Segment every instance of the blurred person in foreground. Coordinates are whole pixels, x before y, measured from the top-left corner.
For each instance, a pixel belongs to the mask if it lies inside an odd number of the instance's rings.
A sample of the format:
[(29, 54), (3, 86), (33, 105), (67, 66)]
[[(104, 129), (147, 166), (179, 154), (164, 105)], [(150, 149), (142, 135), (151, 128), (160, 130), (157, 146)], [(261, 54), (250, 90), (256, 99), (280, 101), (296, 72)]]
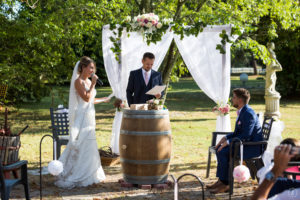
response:
[(267, 199), (272, 200), (293, 200), (300, 199), (300, 181), (298, 180), (290, 179), (282, 177), (284, 172), (288, 167), (288, 162), (294, 157), (300, 153), (300, 147), (294, 147), (290, 144), (283, 144), (276, 147), (274, 151), (274, 165), (272, 169), (268, 172), (267, 172), (263, 181), (257, 189), (253, 195), (251, 199), (254, 200), (263, 200)]

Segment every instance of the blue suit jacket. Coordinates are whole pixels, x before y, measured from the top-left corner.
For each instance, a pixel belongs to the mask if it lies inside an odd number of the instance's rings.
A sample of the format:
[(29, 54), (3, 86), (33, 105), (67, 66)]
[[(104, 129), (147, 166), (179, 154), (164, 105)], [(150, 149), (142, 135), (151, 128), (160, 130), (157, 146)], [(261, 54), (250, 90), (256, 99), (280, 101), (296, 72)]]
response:
[(158, 85), (162, 85), (162, 78), (160, 73), (153, 70), (151, 70), (151, 74), (150, 79), (147, 86), (146, 85), (143, 76), (142, 72), (142, 68), (140, 68), (140, 69), (132, 71), (130, 73), (129, 79), (126, 91), (127, 97), (127, 99), (129, 106), (132, 104), (147, 103), (145, 102), (149, 100), (155, 98), (155, 96), (151, 95), (146, 95), (145, 93), (147, 92), (155, 86)]
[(238, 137), (241, 141), (262, 141), (263, 139), (261, 126), (258, 117), (253, 110), (247, 103), (242, 109), (236, 122), (235, 129), (233, 133), (227, 135), (226, 137), (231, 143), (232, 138)]

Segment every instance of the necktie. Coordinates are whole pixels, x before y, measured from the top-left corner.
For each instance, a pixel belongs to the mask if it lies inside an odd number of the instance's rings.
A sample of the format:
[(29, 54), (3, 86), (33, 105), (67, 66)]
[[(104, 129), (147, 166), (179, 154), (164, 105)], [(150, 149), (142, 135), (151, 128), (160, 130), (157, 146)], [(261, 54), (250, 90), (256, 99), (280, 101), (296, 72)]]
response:
[(240, 112), (240, 110), (237, 111), (237, 115), (236, 122), (238, 120)]
[(147, 85), (149, 80), (148, 79), (148, 74), (149, 73), (145, 72), (145, 84)]

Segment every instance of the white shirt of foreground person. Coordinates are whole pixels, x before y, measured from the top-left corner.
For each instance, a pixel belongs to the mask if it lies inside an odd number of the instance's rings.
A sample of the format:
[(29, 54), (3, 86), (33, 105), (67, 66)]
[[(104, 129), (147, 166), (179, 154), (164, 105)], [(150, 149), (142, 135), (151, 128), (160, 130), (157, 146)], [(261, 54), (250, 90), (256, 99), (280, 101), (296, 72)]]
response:
[(296, 188), (295, 190), (294, 188), (292, 189), (286, 190), (281, 193), (278, 194), (268, 199), (269, 200), (295, 200), (300, 199), (300, 188)]

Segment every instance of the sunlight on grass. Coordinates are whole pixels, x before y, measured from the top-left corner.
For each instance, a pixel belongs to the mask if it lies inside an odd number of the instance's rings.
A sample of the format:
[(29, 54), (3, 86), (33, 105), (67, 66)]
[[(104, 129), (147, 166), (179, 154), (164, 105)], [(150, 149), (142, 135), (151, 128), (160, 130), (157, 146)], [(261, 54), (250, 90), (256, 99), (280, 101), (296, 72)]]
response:
[[(171, 164), (185, 164), (198, 167), (201, 169), (205, 169), (206, 164), (208, 147), (211, 142), (211, 132), (215, 131), (216, 121), (216, 117), (211, 110), (215, 103), (202, 92), (191, 78), (185, 78), (176, 83), (171, 83), (171, 89), (169, 89), (166, 104), (170, 112), (170, 117), (173, 141), (172, 145), (172, 159)], [(34, 168), (38, 167), (39, 159), (39, 143), (43, 135), (52, 133), (49, 128), (50, 122), (49, 108), (51, 107), (51, 97), (46, 97), (39, 103), (27, 103), (23, 105), (18, 109), (10, 107), (9, 122), (12, 128), (13, 132), (17, 132), (27, 125), (31, 125), (21, 137), (22, 146), (20, 150), (20, 158), (29, 161), (29, 167)], [(96, 132), (98, 147), (109, 146), (112, 126), (115, 110), (112, 105), (114, 100), (113, 98), (110, 103), (99, 104), (95, 106), (96, 110), (96, 124), (97, 122)], [(282, 137), (294, 137), (300, 139), (299, 133), (300, 131), (300, 103), (296, 100), (282, 99), (280, 110), (285, 127)], [(252, 94), (252, 98), (250, 104), (256, 112), (263, 112), (265, 108), (264, 101), (263, 91), (259, 90), (253, 94), (250, 90), (256, 90), (256, 88), (249, 89)], [(46, 165), (52, 158), (52, 140), (48, 138), (43, 141), (42, 150), (43, 165)], [(101, 97), (108, 96), (111, 92), (110, 87), (104, 87), (97, 90), (97, 97)], [(256, 78), (249, 77), (249, 85), (253, 86), (257, 85), (261, 85), (263, 81), (257, 81)], [(236, 114), (234, 109), (230, 111), (232, 129), (234, 127)], [(239, 87), (241, 84), (238, 77), (233, 77), (232, 87)], [(64, 102), (54, 95), (54, 107)], [(63, 87), (64, 91), (68, 94), (68, 87)], [(2, 124), (3, 118), (2, 114), (0, 123)], [(66, 95), (65, 100), (69, 98)]]

